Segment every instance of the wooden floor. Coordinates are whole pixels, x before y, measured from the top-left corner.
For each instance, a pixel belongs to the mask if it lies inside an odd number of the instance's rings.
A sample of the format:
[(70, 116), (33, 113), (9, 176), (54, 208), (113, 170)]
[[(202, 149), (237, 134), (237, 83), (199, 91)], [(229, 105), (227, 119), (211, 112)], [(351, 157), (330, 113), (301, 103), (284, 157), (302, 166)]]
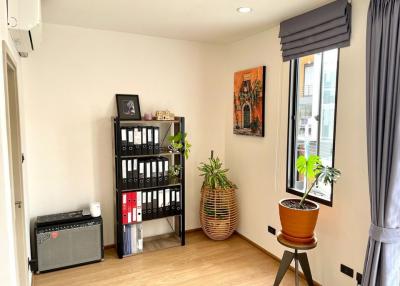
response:
[[(34, 276), (34, 286), (101, 286), (134, 285), (142, 286), (165, 285), (205, 286), (222, 285), (273, 285), (279, 263), (269, 256), (236, 235), (225, 241), (217, 242), (208, 239), (201, 231), (187, 234), (187, 244), (183, 247), (175, 247), (159, 251), (149, 252), (120, 260), (113, 249), (106, 250), (104, 262), (58, 271), (42, 274)], [(294, 274), (290, 270), (286, 275), (281, 285), (294, 286)], [(305, 285), (302, 281), (300, 285)]]

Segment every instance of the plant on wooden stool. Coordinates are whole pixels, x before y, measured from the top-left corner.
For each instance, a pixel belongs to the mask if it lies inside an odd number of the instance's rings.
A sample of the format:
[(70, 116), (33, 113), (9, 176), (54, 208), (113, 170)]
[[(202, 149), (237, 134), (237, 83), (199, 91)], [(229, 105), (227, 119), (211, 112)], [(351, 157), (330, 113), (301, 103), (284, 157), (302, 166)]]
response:
[(204, 177), (201, 193), (200, 212), (200, 218), (202, 227), (204, 231), (211, 239), (220, 240), (226, 239), (233, 233), (237, 226), (238, 218), (238, 211), (235, 193), (236, 185), (229, 180), (227, 176), (228, 169), (223, 168), (222, 163), (218, 157), (214, 159), (213, 152), (211, 152), (211, 156), (208, 160), (208, 163), (201, 163), (198, 168), (201, 173), (200, 176)]
[(307, 200), (307, 198), (312, 190), (317, 187), (320, 183), (327, 184), (333, 184), (340, 177), (341, 173), (338, 169), (324, 165), (318, 155), (312, 155), (307, 158), (303, 155), (298, 157), (296, 163), (296, 167), (299, 174), (304, 175), (305, 187), (305, 191), (302, 199), (284, 199), (279, 202), (279, 211), (282, 228), (282, 234), (287, 240), (298, 243), (311, 243), (314, 239), (314, 231), (318, 217), (319, 210), (319, 206), (317, 203)]

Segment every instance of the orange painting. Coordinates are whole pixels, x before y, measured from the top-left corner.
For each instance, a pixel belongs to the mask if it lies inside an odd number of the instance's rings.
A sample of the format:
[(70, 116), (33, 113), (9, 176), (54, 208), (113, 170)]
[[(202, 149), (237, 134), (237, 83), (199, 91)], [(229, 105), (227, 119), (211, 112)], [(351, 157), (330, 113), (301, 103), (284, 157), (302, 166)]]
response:
[(261, 66), (256, 68), (235, 72), (234, 77), (234, 124), (234, 134), (264, 137), (264, 118), (265, 84), (265, 66)]

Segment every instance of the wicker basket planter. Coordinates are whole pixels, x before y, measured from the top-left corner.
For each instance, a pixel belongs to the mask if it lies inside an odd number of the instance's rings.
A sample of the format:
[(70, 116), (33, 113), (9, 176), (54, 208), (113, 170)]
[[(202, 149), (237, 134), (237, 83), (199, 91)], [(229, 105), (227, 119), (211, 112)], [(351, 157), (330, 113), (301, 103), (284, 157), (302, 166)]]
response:
[(203, 230), (208, 237), (214, 240), (223, 240), (229, 238), (237, 228), (238, 222), (238, 210), (235, 189), (218, 189), (216, 190), (203, 187), (201, 191), (200, 214), (201, 225)]

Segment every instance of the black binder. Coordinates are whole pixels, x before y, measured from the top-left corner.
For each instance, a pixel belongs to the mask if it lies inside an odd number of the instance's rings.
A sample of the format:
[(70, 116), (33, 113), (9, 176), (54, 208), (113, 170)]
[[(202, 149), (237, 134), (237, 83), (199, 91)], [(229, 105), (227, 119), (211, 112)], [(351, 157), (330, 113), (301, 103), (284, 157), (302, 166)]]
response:
[(139, 176), (138, 174), (139, 180), (139, 188), (143, 188), (145, 184), (145, 165), (144, 161), (139, 161), (138, 166), (139, 164)]
[(181, 192), (180, 188), (176, 188), (175, 190), (176, 200), (176, 213), (179, 214), (181, 213)]
[(121, 188), (122, 190), (127, 189), (127, 184), (128, 180), (127, 175), (127, 160), (121, 160), (121, 183), (120, 181)]
[(158, 192), (157, 190), (153, 190), (152, 193), (152, 216), (153, 218), (157, 218), (157, 213), (158, 205), (157, 198)]
[(138, 163), (138, 159), (134, 159), (132, 160), (133, 162), (133, 188), (135, 189), (139, 188), (139, 178)]
[(146, 202), (147, 201), (146, 209), (147, 215), (147, 219), (151, 219), (153, 217), (152, 200), (152, 191), (146, 191), (147, 198)]
[(153, 187), (157, 186), (158, 182), (157, 173), (157, 160), (155, 159), (151, 159), (151, 186)]
[(160, 128), (158, 127), (153, 127), (153, 133), (154, 137), (153, 138), (154, 142), (153, 149), (154, 154), (159, 154), (160, 152), (160, 139), (159, 141), (160, 133)]
[(168, 172), (169, 168), (169, 162), (168, 158), (164, 158), (164, 157), (162, 158), (163, 162), (163, 173), (164, 185), (168, 185), (169, 183), (169, 176)]
[(176, 192), (174, 188), (173, 188), (169, 191), (171, 192), (170, 196), (171, 200), (170, 205), (171, 203), (171, 215), (175, 215), (176, 213)]
[(128, 150), (127, 151), (127, 155), (133, 155), (134, 153), (134, 132), (133, 128), (128, 128), (127, 131), (128, 135), (127, 138), (128, 138), (127, 142), (127, 146)]
[(160, 186), (164, 185), (164, 179), (163, 175), (164, 173), (163, 169), (164, 165), (163, 160), (161, 158), (157, 158), (157, 185)]
[(125, 128), (121, 128), (121, 155), (127, 155), (127, 129)]
[[(142, 221), (146, 220), (147, 218), (147, 196), (146, 191), (142, 191), (141, 194), (142, 198), (141, 199), (142, 207), (141, 205), (142, 213)], [(139, 191), (138, 193), (140, 193)]]
[(142, 154), (147, 155), (148, 153), (148, 149), (147, 132), (147, 127), (142, 127)]
[(171, 215), (171, 203), (170, 198), (171, 190), (168, 188), (164, 190), (164, 214), (167, 216)]
[(145, 186), (146, 188), (151, 187), (151, 162), (152, 161), (148, 160), (146, 161), (145, 162)]
[(141, 155), (142, 143), (142, 136), (141, 127), (134, 127), (134, 155)]
[(154, 137), (153, 134), (153, 127), (149, 126), (147, 128), (147, 140), (148, 154), (154, 154), (153, 149), (154, 142), (153, 137)]
[(128, 159), (127, 162), (127, 187), (128, 189), (132, 189), (134, 188), (133, 173), (133, 169), (132, 162), (134, 160)]
[(163, 217), (165, 216), (164, 209), (165, 204), (164, 203), (164, 189), (159, 189), (158, 192), (158, 200), (157, 217)]

